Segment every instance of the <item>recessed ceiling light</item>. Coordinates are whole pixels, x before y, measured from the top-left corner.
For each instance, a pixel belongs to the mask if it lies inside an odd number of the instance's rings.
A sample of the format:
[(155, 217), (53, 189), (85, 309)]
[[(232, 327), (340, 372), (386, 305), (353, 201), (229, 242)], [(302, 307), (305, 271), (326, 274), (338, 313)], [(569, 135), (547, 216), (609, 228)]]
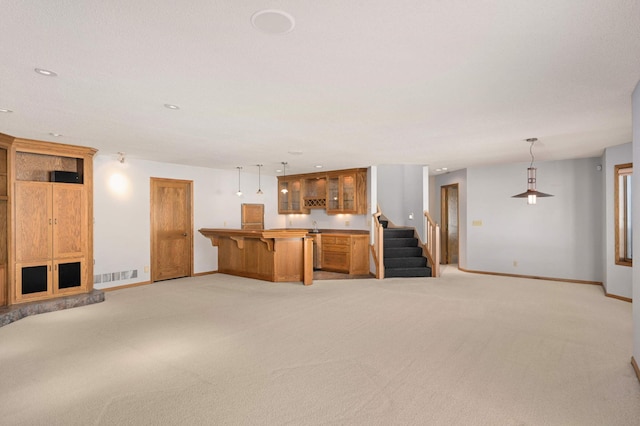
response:
[(324, 166), (317, 164), (319, 165), (315, 165), (315, 168), (319, 168), (318, 169), (323, 167)]
[(447, 167), (443, 167), (442, 170), (442, 171), (446, 171), (449, 169)]
[(56, 137), (58, 137), (62, 136), (61, 134), (54, 132), (50, 132), (49, 135)]
[(295, 26), (295, 21), (292, 15), (280, 10), (268, 9), (259, 11), (253, 14), (251, 18), (251, 22), (254, 27), (255, 28), (267, 34), (284, 34), (292, 31)]
[(302, 155), (303, 153), (303, 152), (298, 150), (294, 150), (292, 151), (288, 151), (289, 154), (294, 155)]
[(437, 168), (436, 171), (436, 172), (440, 172), (443, 170), (441, 168)]
[(281, 173), (282, 171), (282, 169), (276, 169), (275, 172), (277, 173)]
[(180, 107), (176, 105), (172, 104), (164, 104), (165, 107), (169, 109), (176, 110), (180, 109)]
[(12, 113), (13, 111), (8, 109), (2, 108), (0, 108), (0, 113)]
[(53, 72), (54, 71), (39, 68), (35, 68), (34, 71), (39, 74), (45, 76), (53, 77), (57, 76), (57, 73)]

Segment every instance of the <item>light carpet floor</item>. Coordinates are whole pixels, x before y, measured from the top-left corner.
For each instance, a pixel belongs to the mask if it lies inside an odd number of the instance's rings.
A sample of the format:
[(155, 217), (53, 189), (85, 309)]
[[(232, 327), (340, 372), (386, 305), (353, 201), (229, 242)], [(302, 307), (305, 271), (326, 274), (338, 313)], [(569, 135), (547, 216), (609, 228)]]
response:
[(439, 279), (412, 279), (317, 281), (310, 287), (289, 283), (276, 284), (216, 274), (109, 292), (104, 303), (34, 316), (0, 328), (0, 423), (8, 425), (549, 425), (640, 425), (640, 385), (630, 364), (632, 345), (631, 304), (606, 297), (598, 286), (466, 274), (450, 268)]

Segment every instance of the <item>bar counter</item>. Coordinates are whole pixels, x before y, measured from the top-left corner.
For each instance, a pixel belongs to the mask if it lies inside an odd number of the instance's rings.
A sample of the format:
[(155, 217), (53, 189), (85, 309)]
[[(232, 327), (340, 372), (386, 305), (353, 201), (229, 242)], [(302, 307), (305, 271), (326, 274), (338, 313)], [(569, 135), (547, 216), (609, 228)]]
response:
[(313, 276), (313, 255), (312, 240), (307, 235), (309, 231), (301, 229), (251, 230), (203, 228), (198, 231), (211, 240), (213, 246), (218, 247), (218, 272), (233, 275), (275, 282), (302, 282), (306, 285), (312, 284)]

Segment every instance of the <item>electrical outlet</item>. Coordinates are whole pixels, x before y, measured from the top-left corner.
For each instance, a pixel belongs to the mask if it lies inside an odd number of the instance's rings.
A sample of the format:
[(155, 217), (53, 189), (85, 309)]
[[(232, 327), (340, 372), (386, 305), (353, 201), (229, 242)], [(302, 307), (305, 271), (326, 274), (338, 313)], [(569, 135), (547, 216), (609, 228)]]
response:
[(226, 227), (227, 226), (227, 222), (225, 220), (223, 223), (223, 227)]
[(292, 226), (293, 225), (292, 220), (289, 220), (289, 226)]
[(350, 221), (348, 220), (345, 221), (345, 226), (350, 226)]
[(513, 266), (516, 267), (518, 266), (518, 261), (514, 260), (513, 262)]
[(145, 273), (149, 273), (149, 266), (144, 266), (144, 271)]

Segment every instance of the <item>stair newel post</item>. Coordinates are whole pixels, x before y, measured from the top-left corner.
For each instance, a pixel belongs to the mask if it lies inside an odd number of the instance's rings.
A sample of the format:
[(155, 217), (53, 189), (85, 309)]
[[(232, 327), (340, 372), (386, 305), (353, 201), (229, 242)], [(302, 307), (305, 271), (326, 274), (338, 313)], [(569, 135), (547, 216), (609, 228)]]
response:
[(383, 258), (384, 254), (383, 244), (384, 234), (383, 235), (384, 230), (382, 225), (380, 222), (381, 212), (379, 206), (377, 206), (377, 211), (373, 214), (374, 232), (374, 243), (372, 249), (372, 254), (374, 258), (374, 262), (376, 266), (376, 279), (384, 279), (384, 262)]

